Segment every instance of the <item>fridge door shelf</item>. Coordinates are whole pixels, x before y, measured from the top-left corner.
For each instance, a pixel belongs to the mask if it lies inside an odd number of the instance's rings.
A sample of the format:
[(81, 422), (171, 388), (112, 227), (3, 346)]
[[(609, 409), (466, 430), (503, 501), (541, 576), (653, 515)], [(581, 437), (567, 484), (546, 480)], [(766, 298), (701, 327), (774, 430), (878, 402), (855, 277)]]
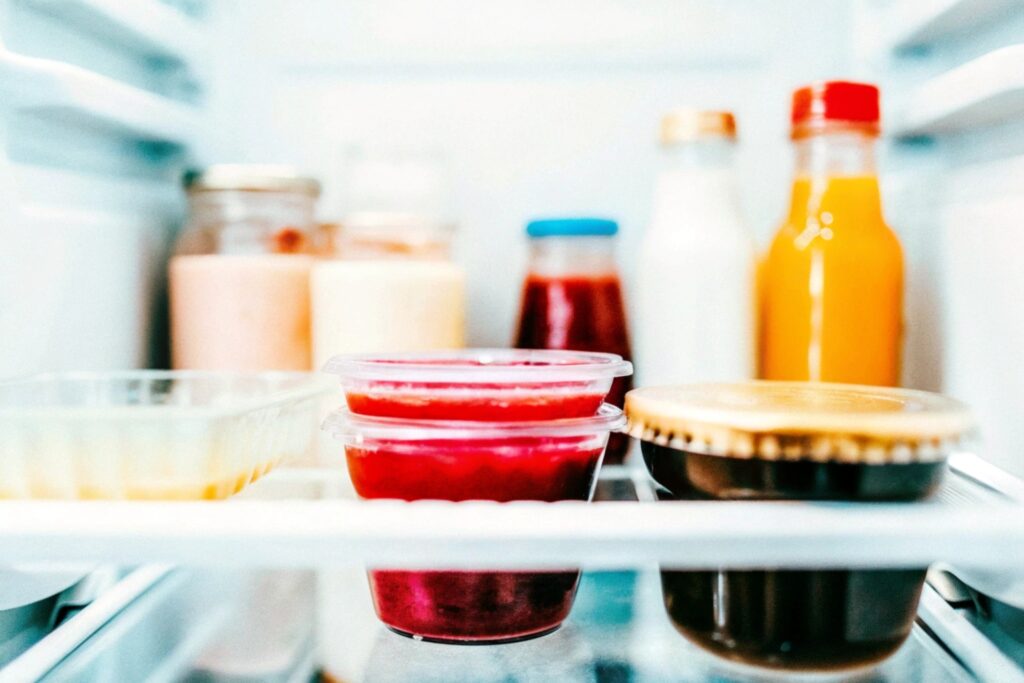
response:
[(134, 50), (147, 58), (185, 65), (201, 65), (205, 58), (208, 43), (202, 22), (160, 0), (137, 0), (127, 3), (116, 0), (27, 0), (35, 8), (61, 16), (62, 21), (99, 35), (121, 47)]
[(912, 94), (896, 120), (893, 128), (897, 137), (927, 136), (959, 132), (967, 129), (1017, 120), (1024, 111), (1024, 71), (1020, 67), (1024, 54), (1024, 45), (1013, 45), (995, 50), (923, 83)]
[(330, 495), (331, 479), (343, 476), (339, 471), (297, 469), (268, 476), (263, 494), (305, 483), (318, 500), (260, 499), (260, 483), (249, 497), (225, 502), (0, 502), (0, 553), (10, 562), (49, 561), (161, 562), (196, 565), (304, 567), (354, 565), (421, 568), (541, 568), (579, 564), (592, 569), (629, 569), (651, 562), (678, 568), (757, 567), (817, 568), (832, 567), (924, 567), (936, 562), (950, 562), (990, 570), (1006, 570), (1024, 565), (1024, 508), (991, 485), (974, 455), (955, 455), (951, 475), (936, 500), (910, 504), (709, 502), (654, 502), (645, 472), (628, 468), (606, 468), (601, 487), (631, 485), (639, 502), (539, 503), (361, 501)]
[(904, 2), (883, 4), (878, 12), (876, 25), (884, 35), (880, 45), (891, 52), (917, 49), (969, 34), (978, 27), (1020, 6), (1017, 0), (909, 0)]
[(54, 117), (62, 123), (105, 127), (140, 140), (179, 146), (191, 144), (201, 129), (202, 119), (197, 108), (160, 96), (75, 65), (52, 60), (21, 55), (0, 46), (0, 90), (3, 94), (4, 107), (14, 111)]

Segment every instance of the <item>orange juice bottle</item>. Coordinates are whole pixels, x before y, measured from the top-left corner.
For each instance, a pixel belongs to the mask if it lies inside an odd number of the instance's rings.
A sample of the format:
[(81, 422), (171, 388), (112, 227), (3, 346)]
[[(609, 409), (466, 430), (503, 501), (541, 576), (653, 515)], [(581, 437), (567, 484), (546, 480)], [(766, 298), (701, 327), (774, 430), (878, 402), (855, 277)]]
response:
[(884, 221), (874, 162), (874, 142), (878, 135), (879, 93), (874, 85), (834, 81), (815, 84), (795, 91), (792, 106), (792, 136), (796, 153), (796, 170), (788, 216), (774, 239), (763, 271), (761, 375), (764, 379), (826, 381), (893, 386), (899, 383), (903, 288), (903, 258), (898, 238)]

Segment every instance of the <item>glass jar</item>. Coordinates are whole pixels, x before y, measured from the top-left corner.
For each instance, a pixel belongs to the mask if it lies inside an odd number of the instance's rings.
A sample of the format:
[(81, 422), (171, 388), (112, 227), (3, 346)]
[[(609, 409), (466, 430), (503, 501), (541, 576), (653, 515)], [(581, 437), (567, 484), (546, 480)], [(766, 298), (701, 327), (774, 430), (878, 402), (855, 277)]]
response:
[(309, 282), (315, 203), (321, 187), (314, 179), (298, 175), (288, 167), (251, 165), (218, 165), (186, 176), (185, 185), (190, 201), (190, 218), (169, 266), (173, 366), (177, 368), (248, 371), (263, 370), (311, 370)]
[[(521, 349), (546, 349), (607, 352), (617, 354), (628, 361), (631, 356), (625, 310), (620, 281), (614, 257), (615, 236), (619, 228), (614, 221), (593, 218), (535, 220), (527, 225), (527, 234), (531, 237), (529, 271), (524, 284), (521, 310), (515, 346)], [(612, 434), (604, 460), (615, 465), (623, 461), (629, 442), (622, 434)], [(614, 381), (606, 401), (622, 408), (625, 394), (631, 386), (630, 377), (618, 377)]]
[(451, 241), (454, 231), (451, 225), (419, 214), (395, 212), (352, 213), (337, 226), (324, 232), (322, 256), (313, 267), (311, 284), (314, 367), (320, 368), (333, 356), (341, 354), (427, 351), (463, 348), (465, 341), (465, 277), (462, 267), (450, 260)]
[[(631, 433), (641, 439), (641, 449), (650, 475), (661, 487), (659, 500), (738, 501), (909, 502), (923, 500), (937, 491), (945, 474), (947, 457), (974, 427), (968, 408), (950, 398), (926, 392), (830, 383), (761, 381), (757, 382), (648, 387), (631, 392), (626, 400)], [(927, 568), (919, 567), (721, 567), (704, 571), (692, 571), (662, 566), (662, 588), (666, 611), (677, 630), (704, 649), (733, 661), (792, 672), (830, 672), (872, 665), (895, 652), (911, 632)]]

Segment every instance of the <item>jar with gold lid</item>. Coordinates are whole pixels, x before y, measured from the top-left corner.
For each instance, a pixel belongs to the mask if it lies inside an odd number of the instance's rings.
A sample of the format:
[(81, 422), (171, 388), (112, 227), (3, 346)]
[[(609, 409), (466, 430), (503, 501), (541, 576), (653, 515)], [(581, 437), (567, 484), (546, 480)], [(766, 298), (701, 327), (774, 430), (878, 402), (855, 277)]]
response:
[(190, 205), (190, 217), (169, 266), (173, 364), (175, 368), (241, 371), (311, 369), (309, 294), (310, 251), (316, 200), (321, 189), (318, 182), (282, 165), (223, 164), (187, 174), (184, 182)]
[[(640, 439), (645, 463), (660, 487), (661, 500), (918, 501), (934, 493), (943, 480), (947, 456), (971, 430), (972, 420), (966, 406), (952, 399), (928, 392), (848, 385), (792, 382), (749, 382), (648, 388), (629, 393), (626, 404), (630, 433)], [(894, 653), (911, 632), (927, 567), (897, 568), (788, 570), (774, 567), (736, 570), (680, 571), (662, 567), (662, 586), (666, 609), (678, 631), (717, 655), (748, 664), (790, 670), (834, 670), (870, 665)]]

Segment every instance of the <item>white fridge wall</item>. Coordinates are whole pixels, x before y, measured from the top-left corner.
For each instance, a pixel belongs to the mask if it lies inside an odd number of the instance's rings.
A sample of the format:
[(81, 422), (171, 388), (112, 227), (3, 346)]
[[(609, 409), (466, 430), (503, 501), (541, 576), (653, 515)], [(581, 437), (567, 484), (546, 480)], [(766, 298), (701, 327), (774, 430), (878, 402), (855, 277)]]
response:
[(1014, 0), (901, 0), (900, 2), (860, 2), (862, 26), (857, 52), (867, 71), (880, 80), (892, 96), (888, 129), (904, 140), (890, 148), (893, 172), (887, 179), (890, 216), (900, 227), (911, 269), (907, 338), (907, 378), (911, 384), (947, 391), (974, 406), (985, 457), (1016, 474), (1024, 474), (1024, 429), (1017, 412), (1024, 401), (1024, 374), (1020, 369), (1020, 350), (1024, 345), (1024, 307), (1020, 303), (1024, 274), (1015, 257), (1024, 247), (1021, 219), (1024, 202), (1024, 3)]
[[(3, 0), (0, 4), (0, 198), (8, 209), (0, 225), (0, 291), (0, 376), (47, 369), (133, 367), (150, 363), (154, 322), (166, 255), (182, 206), (176, 178), (193, 144), (204, 161), (283, 161), (306, 167), (326, 180), (325, 218), (343, 209), (342, 152), (352, 144), (443, 151), (450, 157), (451, 215), (461, 224), (456, 256), (469, 272), (469, 343), (503, 346), (511, 340), (525, 260), (524, 221), (544, 214), (606, 214), (622, 221), (620, 260), (629, 286), (658, 163), (657, 124), (662, 113), (677, 105), (732, 107), (738, 114), (741, 136), (740, 169), (750, 223), (765, 245), (786, 204), (790, 157), (786, 135), (788, 90), (811, 79), (844, 76), (878, 79), (884, 87), (887, 131), (916, 141), (889, 145), (883, 164), (886, 209), (906, 248), (909, 268), (905, 383), (949, 391), (977, 406), (988, 458), (1024, 474), (1024, 435), (1014, 411), (1024, 400), (1017, 350), (1024, 344), (1024, 310), (1014, 299), (1024, 280), (1011, 255), (1020, 252), (1019, 199), (1024, 193), (1024, 92), (1018, 56), (1024, 53), (1024, 12), (1015, 0), (881, 0), (841, 1), (590, 0), (469, 2), (216, 0), (202, 22), (159, 0)], [(198, 105), (206, 90), (208, 117)]]
[(196, 20), (157, 0), (118, 3), (107, 0), (5, 0), (0, 3), (0, 199), (5, 207), (0, 233), (0, 377), (52, 370), (144, 367), (161, 359), (152, 351), (166, 345), (166, 330), (159, 324), (164, 266), (173, 231), (183, 215), (179, 178), (188, 145), (203, 122), (195, 104), (200, 88), (191, 68), (194, 45), (205, 42)]
[(511, 343), (526, 255), (524, 223), (533, 217), (555, 214), (603, 214), (621, 221), (620, 262), (627, 276), (632, 274), (635, 249), (647, 221), (658, 157), (656, 139), (660, 115), (679, 105), (728, 107), (738, 112), (742, 142), (740, 164), (750, 218), (757, 233), (767, 239), (782, 211), (788, 189), (789, 150), (786, 135), (789, 89), (809, 80), (850, 73), (850, 31), (822, 27), (849, 27), (851, 7), (847, 2), (762, 2), (566, 0), (560, 2), (447, 0), (431, 3), (306, 1), (300, 6), (271, 0), (216, 3), (213, 20), (219, 52), (210, 106), (217, 132), (204, 146), (209, 160), (280, 160), (310, 168), (325, 180), (324, 208), (331, 219), (342, 201), (341, 154), (351, 144), (440, 149), (450, 156), (454, 201), (450, 211), (460, 226), (456, 256), (467, 269), (469, 280), (469, 344), (502, 346)]

